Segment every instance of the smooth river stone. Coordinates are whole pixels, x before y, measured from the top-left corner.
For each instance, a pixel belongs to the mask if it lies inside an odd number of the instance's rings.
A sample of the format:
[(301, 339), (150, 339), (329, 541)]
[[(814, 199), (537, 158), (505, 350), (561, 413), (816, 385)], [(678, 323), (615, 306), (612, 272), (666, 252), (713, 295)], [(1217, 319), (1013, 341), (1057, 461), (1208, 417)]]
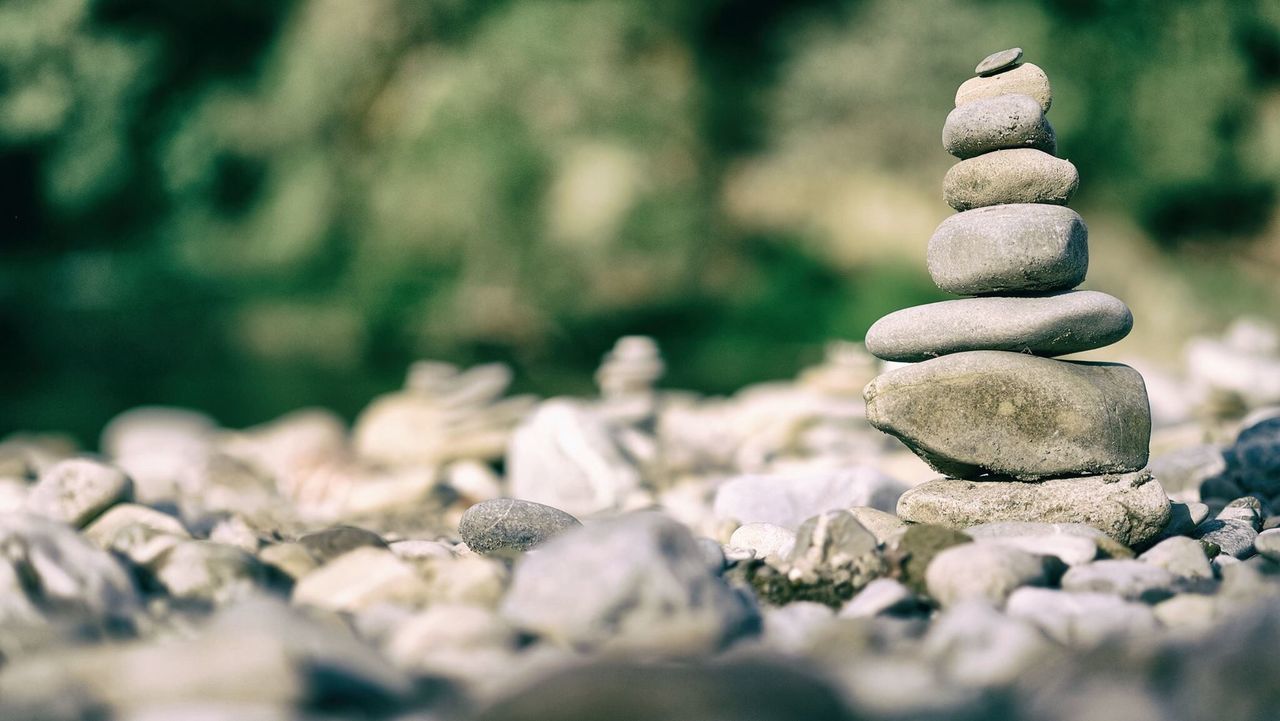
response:
[(1052, 154), (1056, 154), (1056, 136), (1038, 102), (1030, 96), (1019, 94), (1008, 94), (976, 101), (956, 107), (949, 113), (944, 125), (942, 139), (946, 152), (963, 159), (1000, 149), (1017, 148), (1035, 148)]
[(1124, 338), (1132, 328), (1132, 315), (1127, 306), (1117, 298), (1097, 291), (1070, 291), (1062, 294), (1040, 297), (985, 297), (951, 300), (903, 309), (881, 318), (867, 332), (865, 342), (869, 352), (887, 361), (914, 362), (954, 353), (977, 350), (999, 350), (1047, 356), (1055, 356), (1103, 347)]
[(898, 515), (905, 520), (963, 529), (981, 524), (1002, 521), (1031, 521), (1053, 523), (1083, 523), (1101, 531), (1111, 538), (1130, 546), (1142, 546), (1158, 538), (1169, 517), (1170, 503), (1163, 489), (1147, 470), (1132, 473), (1054, 479), (1040, 483), (1000, 482), (940, 479), (924, 483), (905, 493), (899, 501)]
[(1039, 150), (1028, 148), (995, 151), (960, 161), (947, 172), (943, 182), (943, 199), (957, 211), (1000, 204), (1023, 203), (1036, 203), (1066, 205), (1078, 187), (1079, 181), (1078, 171), (1072, 163)]
[(1041, 68), (1031, 63), (1023, 63), (1013, 68), (992, 76), (971, 78), (960, 85), (955, 96), (955, 107), (981, 100), (988, 99), (1008, 94), (1019, 94), (1032, 97), (1038, 102), (1044, 113), (1049, 111), (1052, 101), (1052, 90), (1047, 76)]
[(864, 388), (867, 418), (875, 427), (898, 438), (935, 469), (952, 478), (974, 478), (984, 475), (1029, 481), (1058, 476), (1130, 472), (1146, 466), (1152, 421), (1144, 383), (1139, 372), (1123, 364), (1068, 362), (1003, 351), (970, 351), (928, 360), (882, 374)]
[(1043, 293), (1073, 288), (1084, 280), (1088, 266), (1088, 230), (1083, 220), (1075, 211), (1062, 206), (1039, 204), (1007, 204), (979, 208), (955, 214), (943, 221), (935, 231), (928, 244), (927, 263), (932, 280), (944, 291), (964, 295)]
[(1023, 56), (1023, 49), (1016, 47), (993, 53), (984, 58), (975, 68), (975, 74), (979, 76), (990, 76), (1009, 69), (1017, 64)]

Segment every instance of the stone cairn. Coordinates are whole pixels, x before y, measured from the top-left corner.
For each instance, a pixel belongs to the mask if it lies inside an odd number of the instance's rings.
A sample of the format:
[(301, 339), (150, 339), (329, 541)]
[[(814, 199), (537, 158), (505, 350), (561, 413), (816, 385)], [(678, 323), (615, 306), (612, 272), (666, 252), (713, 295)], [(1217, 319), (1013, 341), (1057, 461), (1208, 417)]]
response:
[(866, 348), (883, 360), (911, 363), (876, 377), (864, 390), (869, 422), (900, 440), (946, 478), (926, 482), (903, 495), (897, 508), (902, 519), (961, 528), (1000, 520), (1087, 524), (1128, 545), (1143, 545), (1157, 537), (1170, 517), (1169, 500), (1146, 469), (1151, 427), (1150, 407), (1142, 375), (1126, 365), (1055, 360), (1055, 356), (1102, 347), (1124, 338), (1132, 327), (1132, 315), (1124, 302), (1101, 292), (1073, 289), (1084, 280), (1088, 264), (1087, 229), (1080, 215), (1065, 206), (1078, 186), (1078, 171), (1069, 161), (1056, 157), (1056, 136), (1045, 115), (1053, 98), (1047, 76), (1038, 66), (1021, 62), (1021, 48), (989, 55), (960, 87), (943, 131), (944, 149), (961, 160), (944, 177), (944, 200), (959, 212), (943, 221), (929, 241), (927, 257), (931, 277), (942, 290), (969, 297), (905, 309), (882, 318), (867, 332)]

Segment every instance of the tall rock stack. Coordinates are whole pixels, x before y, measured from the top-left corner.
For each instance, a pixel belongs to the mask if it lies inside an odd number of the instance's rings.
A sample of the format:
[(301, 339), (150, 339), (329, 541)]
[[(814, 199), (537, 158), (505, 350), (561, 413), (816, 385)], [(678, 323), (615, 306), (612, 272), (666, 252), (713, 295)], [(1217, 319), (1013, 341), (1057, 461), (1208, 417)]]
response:
[(960, 88), (943, 130), (944, 149), (961, 159), (945, 176), (944, 199), (959, 212), (942, 222), (928, 243), (928, 268), (935, 283), (945, 291), (971, 297), (904, 309), (880, 319), (866, 335), (866, 348), (881, 359), (912, 363), (878, 376), (864, 389), (869, 422), (899, 439), (946, 478), (923, 483), (902, 496), (898, 508), (901, 518), (961, 528), (993, 521), (1033, 521), (1089, 524), (1132, 546), (1155, 539), (1169, 519), (1169, 500), (1146, 469), (1151, 427), (1150, 408), (1141, 374), (1123, 364), (1058, 361), (1052, 357), (1102, 347), (1122, 339), (1131, 330), (1132, 316), (1124, 302), (1101, 292), (1072, 290), (1084, 280), (1088, 264), (1087, 229), (1081, 217), (1065, 206), (1078, 186), (1078, 174), (1071, 162), (1056, 157), (1056, 136), (1045, 115), (1053, 99), (1047, 76), (1016, 48), (988, 56)]

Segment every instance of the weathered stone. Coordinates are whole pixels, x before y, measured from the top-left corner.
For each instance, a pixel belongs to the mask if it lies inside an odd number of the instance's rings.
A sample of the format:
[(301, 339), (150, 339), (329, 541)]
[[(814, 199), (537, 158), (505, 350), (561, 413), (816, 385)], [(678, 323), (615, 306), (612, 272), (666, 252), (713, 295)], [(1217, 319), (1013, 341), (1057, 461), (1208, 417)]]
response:
[(856, 506), (869, 506), (883, 510), (891, 510), (907, 486), (869, 467), (864, 466), (837, 471), (799, 475), (752, 475), (735, 477), (717, 487), (713, 508), (716, 519), (741, 523), (766, 522), (794, 530), (806, 519), (829, 510), (841, 510)]
[(1258, 535), (1254, 541), (1254, 546), (1257, 553), (1274, 562), (1280, 563), (1280, 528), (1273, 528), (1263, 531)]
[(708, 568), (694, 538), (684, 526), (660, 514), (639, 512), (565, 532), (519, 560), (500, 612), (515, 627), (538, 634), (560, 644), (577, 648), (604, 647), (674, 653), (700, 653), (717, 647), (759, 622), (754, 609)]
[(944, 291), (964, 295), (1042, 293), (1073, 288), (1084, 280), (1088, 266), (1088, 227), (1076, 212), (1066, 207), (1046, 204), (1016, 203), (977, 208), (952, 215), (941, 223), (930, 238), (927, 251), (927, 265), (933, 281)]
[(899, 515), (908, 521), (937, 524), (959, 529), (994, 521), (1038, 521), (1089, 524), (1129, 547), (1142, 545), (1156, 538), (1168, 520), (1169, 502), (1160, 486), (1145, 471), (1127, 474), (1055, 479), (1041, 483), (987, 482), (941, 479), (922, 484), (904, 494), (899, 503)]
[(907, 529), (907, 524), (894, 514), (874, 508), (861, 506), (855, 506), (847, 509), (859, 523), (872, 532), (881, 544), (887, 544), (894, 541), (902, 535)]
[(1028, 585), (1045, 586), (1053, 581), (1056, 561), (1048, 562), (1045, 558), (1015, 548), (992, 544), (969, 543), (952, 547), (939, 553), (929, 565), (926, 574), (926, 585), (930, 595), (945, 607), (964, 600), (981, 599), (1000, 606), (1016, 588)]
[(975, 539), (1023, 538), (1069, 536), (1087, 539), (1093, 542), (1100, 553), (1107, 558), (1134, 558), (1133, 551), (1094, 526), (1076, 522), (1008, 521), (995, 521), (967, 527), (964, 532)]
[(459, 524), (459, 534), (473, 551), (487, 555), (514, 555), (530, 549), (567, 530), (582, 525), (576, 518), (556, 508), (538, 503), (507, 498), (502, 498), (473, 505), (463, 515)]
[(1060, 580), (1063, 591), (1080, 592), (1099, 592), (1117, 595), (1127, 600), (1155, 603), (1174, 595), (1179, 586), (1177, 577), (1169, 571), (1156, 565), (1136, 560), (1104, 560), (1072, 567)]
[(1030, 621), (1038, 626), (1053, 639), (1065, 645), (1081, 647), (1091, 647), (1113, 638), (1153, 631), (1159, 626), (1150, 607), (1145, 604), (1126, 601), (1115, 595), (1100, 593), (1077, 593), (1038, 588), (1021, 588), (1009, 597), (1006, 607), (1009, 616)]
[(236, 547), (209, 541), (184, 541), (172, 547), (155, 561), (155, 577), (171, 595), (177, 598), (211, 602), (219, 604), (245, 599), (255, 594), (258, 588), (267, 582), (265, 570), (255, 557)]
[(27, 511), (81, 528), (112, 505), (128, 499), (132, 492), (132, 483), (125, 473), (116, 467), (87, 458), (72, 458), (58, 463), (44, 471), (26, 497)]
[[(885, 373), (873, 380), (864, 391), (867, 418), (875, 427), (897, 437), (939, 472), (954, 477), (976, 477), (983, 474), (1029, 480), (1058, 476), (1126, 472), (1142, 469), (1147, 460), (1151, 421), (1142, 375), (1122, 364), (1066, 362), (1007, 352), (973, 351), (940, 357)], [(1018, 518), (1022, 520), (1078, 520)]]
[(1068, 566), (1074, 566), (1091, 562), (1097, 558), (1098, 546), (1094, 539), (1082, 536), (1076, 536), (1065, 534), (1049, 535), (1003, 536), (977, 539), (979, 543), (1003, 546), (1042, 556), (1053, 556)]
[(867, 618), (884, 614), (912, 613), (923, 609), (922, 603), (911, 590), (900, 582), (890, 578), (880, 578), (871, 582), (841, 608), (838, 615), (842, 618)]
[(293, 588), (292, 603), (315, 606), (336, 611), (358, 611), (380, 602), (394, 602), (409, 605), (424, 605), (427, 594), (427, 584), (410, 563), (400, 559), (387, 549), (370, 547), (359, 547), (333, 560), (301, 578)]
[(954, 353), (977, 350), (996, 350), (1047, 356), (1055, 356), (1102, 347), (1118, 341), (1129, 333), (1133, 320), (1129, 308), (1117, 298), (1097, 291), (1071, 291), (1043, 297), (982, 297), (943, 301), (899, 310), (881, 318), (866, 333), (866, 347), (876, 356), (890, 361), (914, 362)]
[(757, 522), (745, 524), (734, 531), (728, 545), (733, 548), (751, 550), (753, 558), (765, 558), (771, 556), (782, 558), (788, 556), (795, 544), (796, 536), (793, 531), (770, 523)]
[(1201, 541), (1214, 544), (1224, 555), (1238, 559), (1244, 559), (1254, 555), (1254, 543), (1259, 534), (1262, 520), (1260, 503), (1255, 497), (1246, 496), (1232, 501), (1216, 515), (1214, 519), (1206, 522), (1197, 527), (1193, 535)]
[(1184, 536), (1175, 536), (1162, 541), (1140, 555), (1138, 560), (1161, 568), (1183, 578), (1194, 579), (1212, 579), (1213, 573), (1202, 543)]
[(939, 552), (954, 546), (970, 543), (973, 539), (966, 534), (945, 526), (922, 523), (909, 526), (887, 554), (891, 563), (897, 566), (899, 574), (904, 583), (920, 594), (926, 592), (926, 573), (929, 565)]
[(1030, 96), (1018, 94), (1006, 94), (959, 105), (949, 113), (943, 129), (943, 147), (951, 154), (962, 159), (1001, 149), (1018, 148), (1034, 148), (1052, 154), (1056, 154), (1056, 136), (1038, 102)]
[(1052, 647), (1051, 642), (1033, 625), (1026, 621), (1009, 617), (984, 601), (974, 600), (955, 604), (945, 609), (935, 620), (924, 639), (923, 652), (945, 667), (949, 677), (974, 686), (1006, 688), (1043, 660)]
[(362, 528), (351, 526), (337, 526), (305, 534), (296, 540), (321, 563), (325, 563), (350, 551), (362, 547), (387, 548), (387, 543), (376, 533)]
[(1039, 203), (1043, 204), (1066, 205), (1079, 186), (1079, 173), (1072, 163), (1039, 150), (1028, 148), (1015, 148), (982, 154), (959, 162), (946, 173), (943, 183), (943, 195), (945, 202), (957, 211), (1002, 204)]
[(988, 77), (974, 77), (961, 84), (957, 90), (954, 103), (956, 107), (977, 101), (1008, 94), (1020, 94), (1032, 97), (1038, 102), (1043, 112), (1048, 113), (1052, 103), (1052, 90), (1048, 77), (1040, 67), (1030, 63), (1023, 63), (1004, 72)]
[(148, 566), (170, 549), (189, 538), (190, 534), (178, 519), (145, 506), (123, 503), (114, 506), (96, 519), (85, 528), (83, 535), (101, 548), (123, 554), (136, 564)]
[(1016, 47), (993, 53), (984, 58), (975, 68), (975, 74), (981, 77), (987, 77), (1010, 69), (1018, 64), (1024, 54), (1022, 48)]
[(287, 542), (268, 545), (260, 549), (257, 556), (262, 563), (275, 569), (289, 578), (295, 581), (312, 572), (320, 565), (313, 555), (301, 544), (296, 542)]

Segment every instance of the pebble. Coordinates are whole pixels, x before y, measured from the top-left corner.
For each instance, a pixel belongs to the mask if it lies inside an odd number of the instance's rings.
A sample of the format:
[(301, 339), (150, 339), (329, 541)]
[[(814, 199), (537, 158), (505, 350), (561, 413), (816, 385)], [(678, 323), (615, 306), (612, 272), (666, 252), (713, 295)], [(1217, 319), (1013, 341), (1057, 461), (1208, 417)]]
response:
[(401, 541), (396, 541), (389, 544), (389, 549), (397, 556), (408, 560), (451, 559), (455, 556), (453, 547), (445, 542), (421, 539), (409, 539)]
[(624, 454), (605, 419), (580, 404), (565, 399), (553, 399), (543, 403), (514, 431), (507, 456), (506, 466), (511, 495), (516, 498), (544, 504), (578, 517), (621, 507), (625, 498), (642, 485), (642, 476), (637, 465)]
[(946, 527), (924, 523), (910, 525), (887, 554), (891, 562), (898, 566), (902, 581), (916, 592), (922, 594), (927, 592), (926, 581), (927, 569), (934, 558), (942, 551), (955, 546), (970, 543), (973, 539), (965, 533)]
[(296, 541), (303, 547), (321, 564), (325, 563), (355, 549), (364, 547), (387, 548), (387, 544), (383, 538), (376, 533), (362, 528), (351, 526), (338, 526), (301, 535)]
[(981, 77), (991, 76), (1010, 69), (1018, 64), (1024, 54), (1022, 48), (1015, 47), (993, 53), (984, 58), (975, 68), (975, 74)]
[(1084, 281), (1088, 266), (1088, 230), (1081, 216), (1069, 208), (1054, 205), (1019, 203), (983, 207), (954, 214), (943, 221), (930, 238), (927, 250), (927, 266), (933, 281), (941, 290), (961, 295), (1043, 293), (1071, 289)]
[(1055, 356), (1103, 347), (1127, 337), (1134, 321), (1129, 308), (1117, 298), (1097, 291), (1070, 291), (1043, 297), (984, 297), (950, 300), (906, 308), (882, 317), (868, 330), (865, 341), (868, 350), (882, 359), (903, 362), (917, 362), (944, 355), (977, 350), (994, 350), (1048, 356)]
[(811, 646), (815, 638), (820, 638), (835, 616), (833, 610), (824, 604), (808, 601), (797, 601), (784, 606), (767, 608), (762, 613), (762, 641), (770, 647), (788, 653), (803, 653)]
[(509, 588), (510, 578), (506, 561), (471, 555), (433, 562), (429, 566), (427, 594), (426, 600), (431, 603), (442, 603), (468, 605), (496, 609)]
[(1185, 579), (1213, 579), (1213, 571), (1202, 543), (1184, 536), (1174, 536), (1160, 542), (1140, 555), (1137, 560), (1159, 567)]
[(921, 602), (913, 591), (897, 580), (889, 578), (878, 578), (869, 583), (841, 608), (838, 614), (839, 618), (869, 618), (881, 615), (908, 614), (916, 612), (922, 608)]
[(1056, 136), (1038, 102), (1030, 96), (1018, 94), (1007, 94), (971, 102), (958, 106), (950, 112), (945, 122), (942, 137), (944, 149), (954, 156), (965, 159), (1000, 149), (1021, 148), (1032, 148), (1056, 155)]
[(1170, 519), (1161, 535), (1167, 537), (1186, 535), (1192, 533), (1199, 524), (1208, 517), (1209, 509), (1208, 505), (1198, 502), (1186, 503), (1172, 502)]
[(1207, 521), (1196, 528), (1193, 537), (1217, 546), (1224, 555), (1239, 559), (1248, 558), (1254, 554), (1254, 543), (1259, 534), (1262, 519), (1260, 504), (1256, 498), (1246, 496), (1232, 501), (1211, 521)]
[(907, 530), (907, 524), (895, 514), (867, 506), (854, 506), (847, 509), (852, 516), (862, 525), (870, 531), (882, 545), (888, 544), (897, 540)]
[(1174, 450), (1153, 455), (1150, 461), (1149, 468), (1165, 489), (1172, 495), (1188, 492), (1197, 493), (1206, 480), (1219, 475), (1226, 470), (1226, 464), (1221, 448), (1212, 444), (1198, 444), (1178, 448)]
[(960, 161), (947, 172), (943, 181), (943, 197), (949, 206), (958, 211), (1003, 204), (1037, 203), (1066, 206), (1078, 188), (1080, 178), (1077, 168), (1069, 161), (1032, 148), (1016, 148), (990, 152)]
[[(944, 356), (886, 372), (869, 383), (864, 392), (867, 419), (874, 426), (897, 437), (940, 473), (956, 478), (974, 478), (984, 474), (1030, 480), (1066, 475), (1079, 476), (1136, 471), (1146, 464), (1151, 423), (1149, 407), (1141, 375), (1124, 364), (1074, 363), (1000, 351), (973, 351)], [(1057, 518), (1009, 518), (1013, 520), (1076, 520)], [(1166, 498), (1161, 524), (1168, 516)]]
[(1217, 603), (1214, 597), (1189, 593), (1184, 593), (1160, 602), (1152, 608), (1157, 619), (1168, 628), (1198, 631), (1206, 631), (1212, 627), (1217, 616)]
[(90, 524), (84, 531), (85, 537), (103, 549), (122, 554), (134, 563), (148, 568), (172, 548), (190, 537), (188, 531), (178, 519), (147, 507), (124, 502), (113, 507)]
[(681, 654), (709, 651), (759, 625), (756, 610), (710, 569), (687, 527), (657, 513), (635, 513), (574, 529), (547, 542), (536, 553), (524, 555), (516, 564), (509, 591), (501, 606), (501, 615), (514, 626), (570, 648), (608, 648)]
[(555, 536), (581, 524), (575, 517), (556, 508), (538, 503), (508, 498), (501, 498), (472, 505), (462, 516), (458, 529), (462, 540), (475, 552), (493, 556), (515, 555), (540, 545)]
[(706, 537), (700, 537), (695, 539), (705, 562), (711, 571), (718, 574), (723, 572), (729, 566), (729, 560), (724, 548), (719, 542), (712, 538)]
[(236, 547), (209, 541), (189, 540), (179, 542), (156, 560), (154, 566), (155, 577), (171, 596), (176, 598), (209, 602), (220, 605), (249, 598), (257, 593), (267, 580), (264, 568), (255, 557)]
[(1092, 562), (1098, 556), (1098, 544), (1089, 537), (1059, 534), (1052, 535), (1001, 536), (977, 539), (979, 543), (998, 545), (1017, 549), (1037, 555), (1055, 557), (1068, 567)]
[(1254, 539), (1254, 547), (1257, 553), (1274, 562), (1280, 563), (1280, 528), (1273, 528), (1263, 531)]
[(27, 495), (26, 506), (28, 511), (78, 527), (83, 527), (112, 505), (127, 500), (132, 494), (132, 482), (120, 469), (108, 464), (85, 458), (74, 458), (59, 462), (45, 470)]
[(1069, 522), (1055, 523), (1031, 521), (999, 521), (979, 524), (966, 528), (964, 532), (976, 539), (983, 539), (1069, 536), (1088, 539), (1094, 543), (1098, 551), (1106, 557), (1115, 558), (1132, 558), (1134, 554), (1127, 546), (1122, 545), (1097, 528), (1083, 523)]
[(1028, 585), (1044, 586), (1052, 584), (1054, 563), (1047, 563), (1045, 558), (1015, 548), (992, 544), (969, 543), (942, 550), (930, 563), (926, 572), (926, 586), (930, 595), (944, 607), (966, 600), (983, 599), (999, 607), (1015, 589)]
[(1156, 603), (1175, 594), (1179, 586), (1177, 578), (1173, 573), (1157, 565), (1136, 560), (1101, 560), (1092, 563), (1079, 565), (1068, 570), (1061, 580), (1061, 586), (1064, 591), (1077, 592), (1098, 592), (1116, 595), (1126, 600)]
[(516, 649), (516, 633), (491, 610), (467, 605), (438, 604), (430, 607), (396, 624), (388, 636), (386, 647), (387, 656), (397, 667), (424, 674), (441, 674), (452, 677), (482, 677), (498, 674), (513, 661), (509, 656)]
[(948, 676), (969, 686), (982, 687), (1007, 687), (1043, 661), (1051, 650), (1050, 643), (1037, 627), (1021, 619), (1011, 618), (984, 601), (975, 599), (958, 603), (944, 609), (936, 618), (923, 639), (923, 652), (946, 669)]
[(728, 545), (733, 548), (748, 549), (752, 552), (755, 558), (765, 558), (771, 556), (784, 558), (789, 555), (795, 544), (796, 534), (788, 529), (771, 523), (756, 522), (745, 524), (734, 531)]
[(104, 426), (100, 445), (104, 454), (133, 481), (135, 498), (142, 504), (175, 499), (183, 488), (193, 486), (198, 474), (197, 468), (206, 462), (214, 450), (214, 440), (218, 425), (207, 415), (187, 409), (167, 407), (138, 407), (119, 414)]
[(975, 482), (963, 480), (941, 479), (921, 484), (904, 494), (899, 504), (899, 515), (907, 521), (942, 525), (959, 529), (995, 521), (1035, 521), (1088, 524), (1126, 546), (1140, 546), (1158, 537), (1168, 520), (1169, 502), (1160, 486), (1145, 471), (1123, 475), (1054, 479), (1035, 484), (1014, 482)]
[(856, 506), (867, 506), (886, 511), (893, 511), (899, 497), (907, 486), (866, 465), (831, 472), (789, 475), (755, 475), (739, 476), (726, 481), (717, 488), (713, 505), (714, 516), (720, 520), (747, 523), (764, 522), (794, 530), (806, 519), (829, 510), (841, 510)]
[(294, 586), (291, 599), (294, 604), (312, 606), (336, 611), (355, 612), (383, 602), (400, 603), (411, 606), (423, 605), (428, 595), (427, 584), (410, 563), (402, 560), (386, 549), (366, 546), (354, 549), (334, 559), (301, 578)]
[(312, 572), (321, 565), (316, 559), (302, 544), (295, 542), (285, 542), (267, 545), (260, 549), (257, 556), (262, 563), (275, 569), (289, 578), (295, 581)]
[(962, 83), (957, 90), (954, 101), (956, 107), (977, 101), (989, 99), (1004, 95), (1017, 94), (1029, 96), (1035, 99), (1046, 114), (1052, 105), (1052, 90), (1048, 77), (1040, 67), (1030, 63), (1022, 63), (1013, 68), (992, 76), (971, 78)]
[(1010, 617), (1031, 621), (1054, 640), (1064, 645), (1078, 647), (1093, 647), (1118, 637), (1153, 632), (1159, 627), (1150, 606), (1125, 600), (1115, 595), (1104, 593), (1080, 593), (1039, 588), (1023, 588), (1014, 592), (1007, 601), (1006, 610)]
[(1280, 497), (1280, 416), (1265, 419), (1242, 430), (1232, 445), (1223, 452), (1224, 468), (1220, 475), (1222, 479), (1232, 482), (1246, 492), (1256, 492), (1268, 497)]

